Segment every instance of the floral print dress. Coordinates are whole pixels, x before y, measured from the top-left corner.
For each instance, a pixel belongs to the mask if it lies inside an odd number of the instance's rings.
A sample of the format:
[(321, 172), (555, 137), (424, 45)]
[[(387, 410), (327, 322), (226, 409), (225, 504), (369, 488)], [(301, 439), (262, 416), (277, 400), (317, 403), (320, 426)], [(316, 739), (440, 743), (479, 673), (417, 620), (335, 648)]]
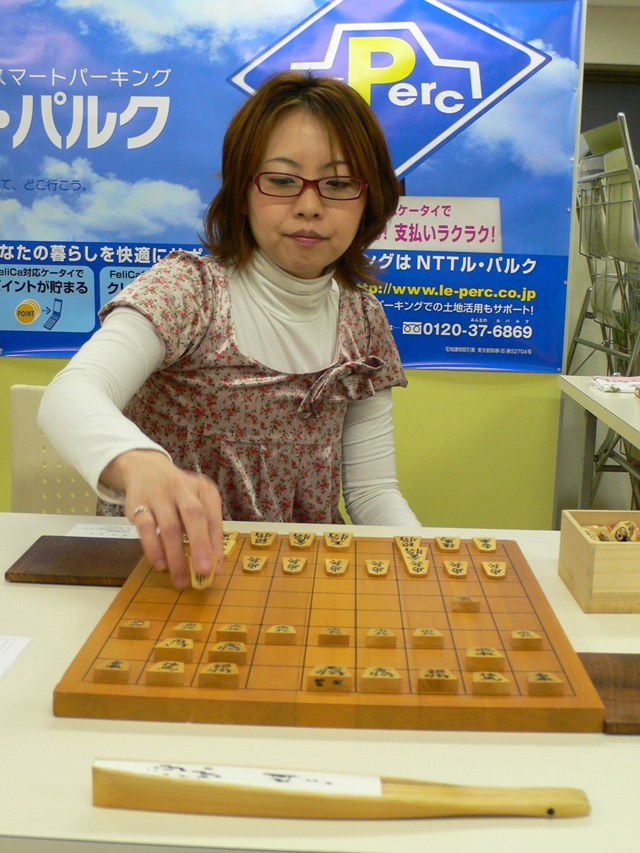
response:
[[(338, 508), (341, 478), (341, 434), (348, 402), (366, 398), (380, 390), (406, 384), (397, 350), (380, 302), (366, 292), (341, 288), (337, 341), (334, 360), (328, 368), (311, 374), (286, 374), (270, 368), (242, 354), (236, 345), (227, 274), (213, 259), (175, 251), (151, 270), (143, 274), (101, 311), (101, 318), (118, 305), (137, 309), (153, 324), (167, 346), (163, 366), (151, 375), (123, 411), (149, 437), (168, 451), (177, 467), (209, 475), (219, 486), (224, 519), (232, 520), (329, 524), (343, 522)], [(103, 514), (122, 514), (123, 508), (100, 502)]]

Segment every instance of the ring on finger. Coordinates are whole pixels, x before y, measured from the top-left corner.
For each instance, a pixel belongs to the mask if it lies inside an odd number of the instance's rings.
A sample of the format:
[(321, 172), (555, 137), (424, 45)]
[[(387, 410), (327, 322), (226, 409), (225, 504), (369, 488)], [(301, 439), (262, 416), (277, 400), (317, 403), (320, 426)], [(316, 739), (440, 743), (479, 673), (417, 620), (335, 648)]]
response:
[(134, 519), (141, 513), (150, 511), (148, 507), (144, 505), (138, 505), (134, 510), (133, 515)]

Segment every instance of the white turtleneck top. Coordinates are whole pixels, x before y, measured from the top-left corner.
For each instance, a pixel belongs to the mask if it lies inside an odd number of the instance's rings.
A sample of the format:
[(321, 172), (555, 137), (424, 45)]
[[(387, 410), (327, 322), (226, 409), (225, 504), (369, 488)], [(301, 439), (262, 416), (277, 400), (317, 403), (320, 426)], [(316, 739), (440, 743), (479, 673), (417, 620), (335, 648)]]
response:
[[(129, 450), (147, 449), (165, 451), (120, 412), (153, 371), (160, 369), (165, 357), (165, 344), (151, 323), (134, 309), (119, 307), (107, 316), (101, 329), (86, 343), (66, 368), (57, 375), (46, 392), (39, 413), (39, 425), (62, 455), (75, 467), (103, 499), (122, 504), (125, 496), (114, 493), (99, 481), (102, 470), (116, 457)], [(340, 292), (330, 273), (314, 280), (298, 279), (286, 273), (259, 252), (251, 265), (241, 272), (231, 272), (229, 279), (235, 338), (241, 352), (270, 368), (284, 373), (313, 373), (328, 367), (335, 359)], [(342, 436), (342, 484), (346, 508), (354, 524), (421, 526), (398, 489), (394, 453), (391, 390), (386, 390), (348, 405)]]

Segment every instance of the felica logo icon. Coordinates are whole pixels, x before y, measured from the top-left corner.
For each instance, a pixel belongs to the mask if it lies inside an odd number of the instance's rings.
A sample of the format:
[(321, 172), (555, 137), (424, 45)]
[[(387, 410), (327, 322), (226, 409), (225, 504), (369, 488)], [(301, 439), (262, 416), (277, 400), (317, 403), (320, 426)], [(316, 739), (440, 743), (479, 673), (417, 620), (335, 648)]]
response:
[(262, 81), (273, 74), (287, 69), (308, 70), (343, 80), (359, 92), (375, 111), (387, 135), (397, 176), (403, 176), (524, 82), (552, 59), (547, 54), (480, 20), (435, 0), (376, 0), (333, 0), (254, 58), (229, 78), (229, 82), (251, 95)]

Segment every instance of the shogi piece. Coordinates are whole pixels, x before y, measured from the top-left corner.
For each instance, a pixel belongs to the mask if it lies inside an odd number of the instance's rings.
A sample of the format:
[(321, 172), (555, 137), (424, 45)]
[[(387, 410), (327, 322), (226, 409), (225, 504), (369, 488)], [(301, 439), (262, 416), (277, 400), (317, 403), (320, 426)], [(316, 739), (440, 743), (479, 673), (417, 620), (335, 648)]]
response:
[(481, 599), (469, 596), (457, 596), (452, 599), (451, 604), (451, 608), (452, 612), (476, 613), (481, 611)]
[(344, 628), (335, 626), (322, 628), (319, 632), (318, 637), (319, 645), (344, 646), (348, 646), (350, 643), (350, 632)]
[(220, 625), (216, 629), (216, 637), (217, 641), (227, 641), (242, 642), (246, 643), (248, 634), (246, 625), (238, 623), (228, 623)]
[(405, 565), (417, 561), (426, 561), (427, 557), (427, 549), (423, 547), (417, 547), (413, 548), (405, 548), (400, 552)]
[(223, 554), (225, 558), (231, 555), (236, 546), (237, 542), (237, 532), (233, 531), (228, 531), (223, 533)]
[(546, 672), (532, 672), (528, 674), (528, 694), (534, 696), (561, 696), (564, 692), (564, 681), (560, 678), (552, 673)]
[(239, 686), (239, 671), (236, 663), (222, 662), (214, 662), (207, 665), (199, 670), (197, 678), (198, 687), (223, 688), (237, 689)]
[(312, 547), (315, 541), (316, 535), (312, 533), (289, 533), (289, 543), (291, 548), (296, 549), (308, 549)]
[(267, 644), (293, 645), (297, 643), (297, 632), (294, 626), (286, 625), (276, 625), (271, 627), (266, 631), (265, 638)]
[(286, 574), (300, 574), (302, 571), (307, 561), (307, 558), (299, 557), (283, 557), (283, 572)]
[(417, 548), (421, 547), (421, 537), (417, 536), (397, 536), (393, 538), (399, 552), (402, 554), (405, 549)]
[(365, 644), (367, 647), (380, 648), (395, 648), (397, 645), (397, 636), (393, 631), (387, 628), (372, 628), (367, 633), (365, 637)]
[(150, 635), (151, 622), (147, 620), (134, 619), (124, 621), (119, 625), (118, 632), (119, 638), (130, 639), (148, 639)]
[(230, 641), (223, 641), (217, 643), (210, 648), (208, 654), (208, 658), (209, 662), (230, 662), (239, 665), (246, 665), (247, 661), (247, 651), (245, 643)]
[(444, 647), (444, 635), (438, 630), (430, 628), (420, 628), (414, 631), (412, 641), (413, 647), (417, 648), (440, 649)]
[(459, 681), (458, 676), (447, 669), (434, 669), (426, 668), (419, 672), (417, 684), (419, 693), (454, 694), (458, 692), (459, 686)]
[(473, 538), (472, 541), (476, 549), (482, 553), (494, 553), (497, 547), (496, 538), (480, 537), (478, 538)]
[(506, 578), (506, 562), (491, 562), (481, 561), (482, 568), (488, 578), (499, 580)]
[(325, 560), (325, 569), (327, 574), (333, 576), (340, 576), (346, 573), (349, 563), (349, 559), (339, 559), (331, 558)]
[(326, 548), (333, 550), (347, 550), (351, 544), (353, 536), (349, 533), (329, 532), (325, 532), (324, 536)]
[(415, 559), (417, 560), (409, 560), (405, 561), (405, 564), (407, 572), (410, 576), (419, 577), (427, 577), (429, 566), (429, 561), (427, 560)]
[(157, 661), (174, 661), (191, 662), (193, 658), (194, 646), (193, 640), (177, 637), (172, 638), (159, 641), (155, 646), (153, 650), (153, 659)]
[(511, 639), (511, 647), (515, 650), (541, 650), (543, 647), (543, 637), (535, 632), (527, 630), (517, 630), (512, 632)]
[(435, 542), (436, 546), (440, 552), (447, 553), (457, 553), (460, 549), (460, 538), (444, 536), (445, 537), (436, 537)]
[(468, 572), (468, 561), (443, 561), (443, 564), (448, 577), (459, 579), (462, 579), (466, 577)]
[(466, 670), (474, 672), (483, 671), (501, 672), (505, 670), (506, 660), (504, 654), (495, 648), (487, 647), (472, 647), (467, 649), (465, 662)]
[(171, 630), (172, 637), (181, 637), (187, 639), (191, 639), (194, 641), (201, 641), (203, 638), (203, 628), (202, 623), (192, 622), (182, 622), (182, 623), (175, 625)]
[(365, 560), (366, 569), (369, 576), (374, 577), (383, 577), (387, 575), (389, 567), (390, 561), (386, 560)]
[(185, 678), (185, 666), (183, 662), (174, 660), (163, 660), (149, 666), (146, 671), (145, 677), (147, 685), (160, 686), (180, 686), (184, 684)]
[(310, 671), (307, 677), (307, 690), (315, 692), (351, 692), (353, 689), (353, 678), (350, 672), (346, 667), (333, 665), (323, 665), (316, 667)]
[(250, 535), (251, 548), (267, 549), (271, 549), (277, 538), (277, 534), (274, 532), (266, 532), (263, 531), (259, 532), (252, 532)]
[(402, 692), (402, 676), (398, 673), (396, 669), (389, 667), (374, 667), (376, 666), (365, 669), (361, 677), (360, 688), (363, 692), (384, 693), (395, 692)]
[(259, 573), (263, 569), (267, 562), (267, 557), (259, 556), (245, 556), (243, 559), (243, 572), (251, 574)]
[(210, 588), (212, 584), (217, 562), (217, 558), (214, 556), (211, 572), (207, 575), (203, 575), (196, 572), (193, 566), (190, 554), (185, 554), (187, 561), (191, 578), (191, 582), (192, 588), (200, 590)]
[(503, 673), (492, 671), (482, 671), (473, 673), (472, 686), (472, 693), (476, 695), (509, 695), (511, 691), (511, 681)]
[(93, 681), (101, 683), (129, 683), (130, 665), (129, 661), (115, 660), (103, 660), (96, 664), (93, 669)]

